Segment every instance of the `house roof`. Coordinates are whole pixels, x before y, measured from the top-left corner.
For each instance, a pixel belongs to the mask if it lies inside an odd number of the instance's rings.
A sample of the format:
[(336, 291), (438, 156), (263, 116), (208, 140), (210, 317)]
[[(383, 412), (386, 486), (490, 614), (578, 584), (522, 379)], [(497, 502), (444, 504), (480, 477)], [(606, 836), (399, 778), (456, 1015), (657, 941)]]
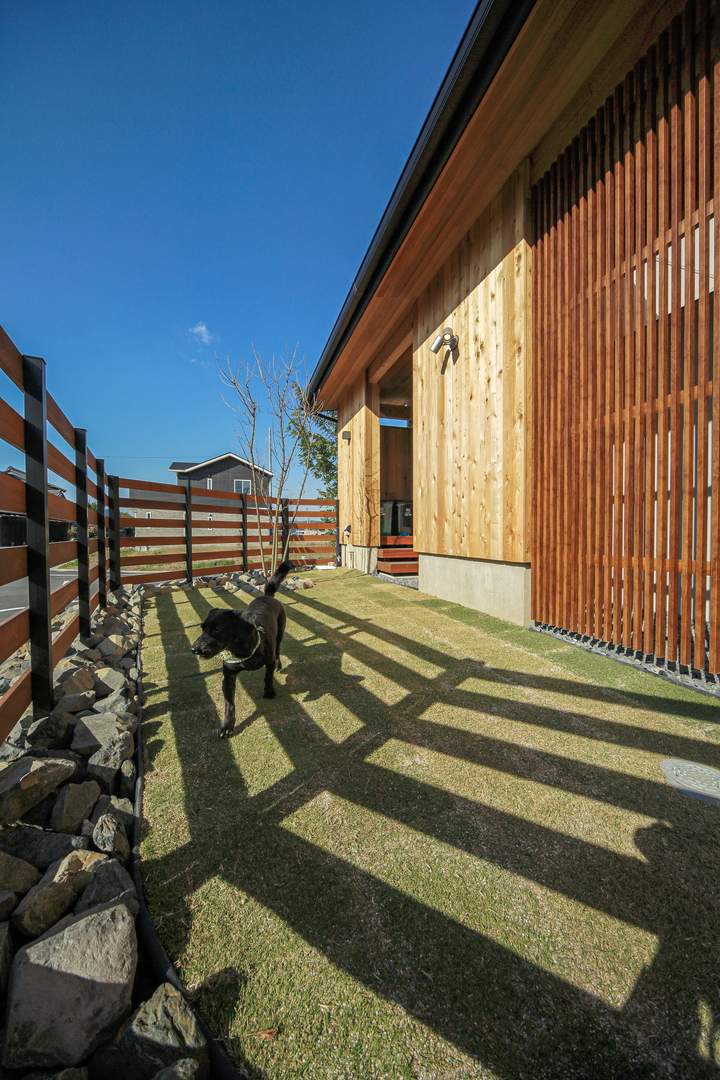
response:
[[(26, 475), (25, 471), (16, 468), (12, 466), (8, 466), (5, 471), (5, 473), (26, 483)], [(48, 483), (48, 492), (59, 497), (64, 498), (67, 490), (55, 485)]]
[(191, 472), (217, 462), (230, 458), (270, 477), (274, 475), (272, 472), (258, 465), (254, 465), (249, 461), (231, 452), (197, 463), (180, 461), (171, 463), (168, 471), (173, 471), (177, 473), (184, 473)]
[(371, 242), (309, 383), (310, 395), (317, 393), (343, 350), (444, 167), (537, 0), (479, 0)]

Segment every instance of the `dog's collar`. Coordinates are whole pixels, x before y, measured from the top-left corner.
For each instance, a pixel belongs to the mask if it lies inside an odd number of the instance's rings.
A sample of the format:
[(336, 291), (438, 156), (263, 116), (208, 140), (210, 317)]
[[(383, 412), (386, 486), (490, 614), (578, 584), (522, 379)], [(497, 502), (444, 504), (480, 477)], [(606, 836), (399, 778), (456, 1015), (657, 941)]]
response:
[(256, 625), (254, 629), (259, 633), (258, 641), (252, 653), (247, 657), (240, 659), (234, 657), (230, 651), (226, 650), (221, 653), (220, 656), (224, 663), (227, 662), (231, 662), (241, 664), (250, 659), (259, 649), (263, 638), (260, 635), (266, 634), (264, 628)]

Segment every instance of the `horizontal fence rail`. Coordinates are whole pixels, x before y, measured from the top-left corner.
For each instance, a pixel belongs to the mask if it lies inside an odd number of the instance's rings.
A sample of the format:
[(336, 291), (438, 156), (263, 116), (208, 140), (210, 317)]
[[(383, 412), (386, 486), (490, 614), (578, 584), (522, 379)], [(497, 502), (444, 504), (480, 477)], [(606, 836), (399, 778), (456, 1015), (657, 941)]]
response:
[(720, 179), (720, 146), (716, 121), (720, 111), (720, 56), (717, 0), (688, 4), (533, 190), (534, 245), (534, 509), (532, 618), (538, 623), (601, 641), (677, 668), (716, 675), (720, 670), (720, 435), (714, 420), (714, 374), (718, 371), (716, 267), (720, 257), (720, 232), (713, 217)]
[[(22, 397), (21, 411), (0, 396), (0, 440), (24, 456), (24, 478), (0, 471), (0, 525), (6, 538), (0, 542), (0, 587), (22, 581), (28, 582), (28, 606), (0, 621), (0, 665), (28, 645), (31, 664), (0, 698), (0, 742), (31, 705), (38, 716), (53, 709), (53, 670), (77, 636), (89, 637), (91, 614), (119, 585), (185, 579), (211, 571), (230, 572), (269, 568), (275, 543), (278, 556), (291, 559), (296, 565), (335, 564), (337, 548), (337, 502), (319, 499), (277, 499), (105, 475), (105, 463), (88, 449), (85, 429), (74, 427), (47, 390), (45, 360), (23, 355), (0, 327), (0, 370)], [(77, 577), (52, 591), (50, 568), (77, 562)], [(72, 486), (74, 498), (66, 498), (49, 490), (50, 473)], [(54, 633), (52, 622), (77, 600), (78, 610)]]

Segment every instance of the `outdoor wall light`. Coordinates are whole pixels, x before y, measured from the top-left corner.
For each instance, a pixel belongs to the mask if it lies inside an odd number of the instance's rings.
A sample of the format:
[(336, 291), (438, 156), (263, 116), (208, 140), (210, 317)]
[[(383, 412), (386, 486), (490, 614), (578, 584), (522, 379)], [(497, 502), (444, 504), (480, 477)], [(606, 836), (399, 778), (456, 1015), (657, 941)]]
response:
[(343, 532), (344, 532), (345, 536), (349, 536), (351, 532), (351, 527), (348, 523), (344, 528)]
[(458, 346), (458, 338), (450, 327), (446, 327), (442, 333), (438, 335), (431, 345), (430, 350), (437, 355), (443, 346), (447, 347), (452, 351)]
[(351, 432), (349, 431), (343, 431), (342, 434), (342, 439), (349, 442), (351, 438)]

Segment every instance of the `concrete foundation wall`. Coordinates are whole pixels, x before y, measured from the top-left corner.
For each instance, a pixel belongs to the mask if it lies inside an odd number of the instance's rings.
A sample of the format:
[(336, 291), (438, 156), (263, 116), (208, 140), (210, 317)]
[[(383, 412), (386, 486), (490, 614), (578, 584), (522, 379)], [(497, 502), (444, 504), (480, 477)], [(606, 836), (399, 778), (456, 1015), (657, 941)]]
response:
[(420, 591), (472, 608), (495, 617), (523, 626), (530, 625), (531, 573), (529, 566), (513, 563), (507, 563), (450, 556), (419, 554), (419, 587)]
[(365, 573), (370, 574), (375, 573), (377, 566), (377, 548), (355, 545), (348, 543), (341, 547), (342, 555), (342, 565), (354, 569), (360, 570)]

